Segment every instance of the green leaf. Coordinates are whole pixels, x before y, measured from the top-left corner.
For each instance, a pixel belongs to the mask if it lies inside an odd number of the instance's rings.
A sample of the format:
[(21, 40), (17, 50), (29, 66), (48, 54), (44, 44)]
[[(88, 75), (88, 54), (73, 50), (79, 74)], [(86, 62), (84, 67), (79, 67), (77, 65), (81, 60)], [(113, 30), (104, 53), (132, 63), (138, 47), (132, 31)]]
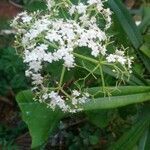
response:
[(149, 129), (146, 141), (145, 145), (145, 149), (143, 150), (149, 150), (150, 146), (150, 126)]
[[(118, 87), (106, 87), (107, 90), (110, 91), (112, 96), (119, 96), (128, 95), (137, 94), (141, 93), (150, 92), (150, 86), (120, 86)], [(100, 93), (102, 92), (102, 88), (98, 87), (91, 87), (93, 88), (89, 88), (88, 91), (88, 92), (93, 95), (94, 94), (98, 92), (99, 92), (96, 96), (97, 97), (103, 96), (103, 93)]]
[(142, 44), (142, 37), (138, 29), (133, 20), (128, 11), (121, 1), (119, 0), (108, 0), (108, 3), (117, 17), (118, 19), (118, 20), (122, 26), (129, 38), (131, 42), (136, 49)]
[(149, 114), (145, 114), (147, 115), (142, 116), (138, 119), (138, 123), (137, 121), (132, 128), (127, 132), (125, 132), (121, 138), (109, 149), (111, 150), (132, 150), (135, 146), (139, 139), (146, 130), (148, 127), (150, 122), (150, 118)]
[(137, 52), (139, 56), (143, 62), (143, 64), (144, 64), (146, 68), (149, 72), (150, 74), (150, 35), (148, 34), (146, 35), (144, 35), (144, 44), (140, 47), (140, 51), (137, 51)]
[(145, 66), (145, 67), (150, 74), (150, 59), (144, 54), (140, 51), (137, 50), (137, 53)]
[(143, 10), (143, 16), (141, 24), (140, 23), (139, 28), (143, 33), (150, 24), (150, 7), (144, 7)]
[(150, 57), (150, 48), (147, 46), (149, 45), (143, 44), (141, 48), (140, 49), (149, 59)]
[(47, 139), (48, 137), (53, 131), (57, 126), (57, 124), (62, 117), (63, 116), (62, 112), (58, 111), (53, 111), (49, 108), (47, 108), (45, 104), (37, 102), (33, 100), (33, 96), (31, 92), (29, 91), (23, 91), (18, 94), (16, 98), (22, 113), (23, 120), (25, 121), (28, 126), (32, 140), (32, 148), (37, 148), (43, 144)]
[[(132, 92), (132, 87), (126, 87), (123, 89), (122, 87), (122, 89), (119, 93), (119, 91), (114, 94), (116, 96), (104, 97), (99, 97), (94, 99), (89, 100), (89, 102), (84, 105), (84, 109), (87, 110), (105, 109), (110, 109), (124, 106), (132, 104), (145, 102), (150, 100), (150, 87), (137, 87), (137, 90), (136, 87), (133, 87), (133, 91)], [(101, 89), (94, 91), (93, 89), (93, 95)], [(125, 92), (123, 92), (124, 90), (125, 88)], [(91, 90), (92, 91), (90, 88), (89, 91)], [(115, 87), (114, 88), (115, 90)]]
[(25, 9), (32, 12), (33, 11), (42, 10), (46, 10), (47, 8), (46, 3), (44, 1), (40, 0), (38, 1), (29, 1), (25, 3), (24, 9)]
[(149, 132), (149, 129), (147, 129), (144, 133), (140, 140), (138, 148), (138, 150), (146, 150), (146, 146)]

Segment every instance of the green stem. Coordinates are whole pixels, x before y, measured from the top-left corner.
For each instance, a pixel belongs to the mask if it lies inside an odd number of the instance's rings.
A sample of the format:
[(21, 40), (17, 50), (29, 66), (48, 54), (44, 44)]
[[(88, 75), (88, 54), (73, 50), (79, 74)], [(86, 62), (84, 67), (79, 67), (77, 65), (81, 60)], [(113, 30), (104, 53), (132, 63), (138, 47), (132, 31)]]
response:
[(99, 64), (91, 71), (90, 71), (88, 75), (85, 76), (87, 77), (83, 77), (86, 79), (87, 78), (92, 74), (99, 68)]
[(105, 93), (105, 85), (104, 76), (103, 72), (102, 67), (103, 66), (99, 65), (99, 68), (101, 76), (102, 84), (102, 88), (104, 95), (105, 96), (106, 96)]
[(68, 3), (72, 5), (73, 3), (69, 0), (67, 0)]
[(80, 14), (76, 13), (74, 19), (77, 23), (79, 16), (79, 15)]
[(75, 56), (82, 59), (89, 61), (95, 64), (96, 64), (100, 63), (96, 60), (92, 58), (87, 57), (76, 53), (73, 53), (74, 55)]
[(64, 77), (65, 71), (66, 71), (66, 67), (64, 66), (63, 66), (60, 79), (59, 83), (59, 87), (58, 85), (59, 89), (60, 89), (62, 85)]
[(61, 90), (61, 91), (67, 98), (72, 99), (71, 96), (62, 89)]

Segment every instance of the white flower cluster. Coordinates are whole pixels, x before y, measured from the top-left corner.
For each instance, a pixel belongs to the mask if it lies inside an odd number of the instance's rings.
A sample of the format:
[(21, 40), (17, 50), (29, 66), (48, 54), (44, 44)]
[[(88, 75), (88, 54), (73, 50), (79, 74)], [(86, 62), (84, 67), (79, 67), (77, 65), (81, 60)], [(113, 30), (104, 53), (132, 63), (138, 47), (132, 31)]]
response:
[(17, 25), (18, 24), (18, 20), (21, 19), (20, 22), (25, 23), (27, 23), (31, 21), (32, 19), (32, 17), (28, 15), (26, 11), (24, 12), (23, 12), (19, 14), (18, 14), (16, 18), (14, 18), (13, 22), (13, 26)]
[[(51, 64), (57, 61), (63, 61), (66, 68), (70, 69), (76, 66), (74, 52), (75, 48), (84, 47), (88, 47), (91, 51), (91, 57), (99, 58), (99, 56), (103, 56), (108, 63), (113, 63), (118, 62), (122, 65), (128, 65), (131, 69), (131, 62), (129, 58), (125, 56), (124, 52), (118, 51), (114, 54), (110, 54), (107, 49), (107, 45), (109, 42), (109, 36), (105, 33), (111, 24), (111, 13), (110, 9), (104, 7), (104, 1), (100, 0), (88, 0), (86, 4), (82, 3), (78, 3), (78, 5), (71, 4), (69, 3), (67, 7), (70, 17), (66, 18), (61, 18), (58, 16), (53, 16), (54, 12), (56, 9), (54, 0), (47, 0), (47, 5), (49, 10), (46, 14), (41, 16), (40, 12), (35, 12), (29, 15), (25, 11), (17, 16), (12, 23), (12, 25), (18, 32), (19, 41), (24, 50), (23, 58), (28, 67), (26, 71), (26, 76), (32, 78), (33, 89), (45, 88), (43, 83), (45, 76), (41, 74), (44, 64), (47, 63)], [(47, 104), (54, 110), (58, 106), (62, 111), (67, 112), (65, 111), (74, 112), (82, 109), (77, 106), (86, 102), (88, 96), (86, 94), (80, 95), (82, 94), (76, 91), (72, 91), (71, 98), (71, 102), (68, 102), (67, 98), (59, 94), (59, 92), (52, 91), (48, 93), (46, 92), (40, 96), (42, 98), (42, 102), (46, 102), (50, 100)], [(106, 22), (104, 27), (100, 29), (98, 22), (97, 18), (98, 18), (97, 14), (101, 15), (103, 20)], [(91, 11), (94, 11), (96, 15), (90, 15), (94, 12)], [(59, 6), (59, 4), (56, 5)]]
[[(78, 5), (74, 5), (74, 3), (69, 10), (70, 15), (72, 16), (74, 14), (78, 13), (78, 14), (83, 16), (80, 17), (80, 21), (81, 20), (89, 21), (87, 19), (89, 16), (91, 12), (92, 9), (101, 14), (104, 18), (106, 22), (105, 28), (108, 29), (111, 25), (112, 21), (111, 23), (111, 17), (112, 13), (110, 9), (109, 8), (105, 9), (104, 6), (104, 4), (102, 4), (108, 0), (88, 0), (87, 3), (87, 5), (84, 4), (80, 2)], [(88, 13), (89, 11), (90, 13)]]
[(64, 98), (64, 97), (59, 95), (58, 92), (55, 92), (53, 91), (49, 93), (48, 92), (43, 94), (41, 98), (41, 102), (43, 102), (47, 101), (48, 103), (48, 107), (49, 107), (54, 110), (58, 107), (59, 108), (64, 112), (68, 112), (75, 113), (81, 111), (82, 111), (82, 104), (86, 103), (87, 102), (88, 102), (89, 95), (88, 93), (84, 93), (82, 94), (78, 91), (77, 90), (73, 90), (71, 96), (70, 94), (70, 98)]
[[(29, 77), (30, 75), (33, 81), (33, 84), (41, 84), (42, 82), (42, 78), (39, 73), (42, 68), (42, 63), (45, 62), (51, 63), (55, 61), (58, 61), (63, 60), (64, 62), (64, 66), (68, 68), (71, 68), (75, 66), (75, 61), (74, 57), (73, 52), (76, 47), (84, 47), (82, 46), (89, 47), (91, 50), (91, 56), (92, 54), (95, 58), (96, 57), (100, 54), (105, 55), (106, 53), (105, 41), (103, 45), (102, 42), (107, 40), (106, 34), (100, 29), (98, 27), (95, 23), (91, 22), (86, 28), (84, 26), (80, 26), (79, 24), (72, 20), (63, 21), (62, 19), (54, 20), (49, 20), (45, 18), (46, 19), (39, 20), (35, 22), (32, 26), (30, 30), (25, 33), (22, 39), (22, 43), (25, 49), (24, 60), (25, 63), (28, 63), (29, 67), (27, 71), (26, 72)], [(37, 38), (39, 37), (41, 33), (45, 35), (42, 38), (42, 44), (37, 44)], [(54, 51), (53, 52), (49, 52), (48, 48), (52, 45), (54, 47)], [(34, 73), (38, 74), (38, 78), (32, 77), (36, 74)], [(35, 79), (37, 80), (33, 80), (33, 78)]]
[(130, 59), (125, 56), (125, 52), (124, 51), (116, 50), (117, 51), (113, 54), (110, 54), (110, 55), (106, 57), (106, 59), (109, 63), (113, 63), (118, 62), (122, 65), (125, 65), (127, 63), (129, 67), (129, 69), (131, 69), (132, 59)]

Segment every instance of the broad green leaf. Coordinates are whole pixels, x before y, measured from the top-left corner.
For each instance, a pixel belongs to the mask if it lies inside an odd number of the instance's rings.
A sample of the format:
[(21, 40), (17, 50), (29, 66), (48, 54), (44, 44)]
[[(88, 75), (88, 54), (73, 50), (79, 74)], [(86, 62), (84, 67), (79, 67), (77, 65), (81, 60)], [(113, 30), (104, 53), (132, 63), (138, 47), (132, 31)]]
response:
[(127, 34), (126, 33), (122, 27), (119, 21), (118, 20), (117, 16), (115, 15), (112, 16), (113, 24), (111, 28), (112, 32), (111, 30), (112, 33), (110, 34), (115, 35), (113, 37), (116, 44), (119, 43), (123, 45), (125, 46), (123, 47), (128, 47), (130, 43), (129, 39), (128, 41), (128, 36), (123, 36)]
[(139, 139), (146, 130), (148, 127), (150, 122), (150, 118), (149, 114), (145, 114), (144, 116), (139, 117), (138, 121), (137, 121), (131, 129), (123, 134), (123, 136), (109, 149), (112, 150), (131, 150), (135, 147), (137, 142), (138, 142)]
[(140, 49), (149, 59), (150, 57), (150, 48), (145, 44), (144, 43)]
[(47, 108), (45, 104), (40, 103), (33, 100), (33, 96), (31, 92), (29, 91), (23, 91), (18, 94), (16, 99), (21, 110), (23, 119), (28, 126), (32, 140), (32, 148), (37, 148), (43, 144), (47, 139), (48, 137), (53, 131), (57, 126), (57, 124), (63, 115), (62, 112), (58, 111), (53, 111), (49, 108)]
[[(112, 96), (118, 96), (129, 95), (143, 93), (150, 92), (150, 86), (121, 86), (117, 87), (106, 87), (107, 90), (110, 91)], [(98, 93), (96, 96), (97, 97), (103, 96), (103, 93), (100, 92), (102, 92), (102, 88), (98, 87), (91, 87), (93, 88), (89, 88), (88, 91), (89, 93), (93, 95), (93, 94)], [(99, 93), (97, 92), (100, 91)]]
[(139, 28), (143, 33), (150, 24), (150, 7), (144, 7), (143, 10), (143, 16), (141, 24), (140, 23)]
[(117, 16), (118, 20), (122, 26), (129, 38), (131, 42), (136, 49), (142, 44), (142, 37), (138, 29), (129, 13), (125, 6), (124, 6), (120, 0), (108, 0), (108, 3), (109, 5), (112, 9), (116, 16)]
[[(125, 93), (123, 92), (119, 94), (113, 94), (116, 96), (104, 97), (98, 97), (92, 100), (92, 99), (87, 103), (84, 105), (84, 109), (87, 110), (105, 109), (110, 109), (124, 106), (137, 103), (141, 103), (147, 101), (149, 101), (150, 99), (150, 90), (148, 86), (145, 90), (145, 92), (142, 88), (137, 90), (136, 87), (133, 87), (133, 94), (132, 91), (132, 87), (129, 87), (129, 89), (126, 87), (125, 88)], [(95, 94), (95, 91), (93, 91), (93, 94)], [(122, 91), (124, 91), (123, 88)], [(130, 88), (131, 91), (129, 91)], [(139, 88), (138, 86), (137, 88)], [(97, 91), (98, 93), (98, 90)]]
[(137, 50), (137, 53), (145, 66), (145, 67), (150, 74), (150, 59), (144, 54), (140, 51)]
[(145, 67), (149, 72), (150, 74), (150, 35), (148, 34), (146, 35), (144, 35), (144, 44), (140, 47), (140, 51), (137, 51), (137, 53), (142, 61), (144, 62), (142, 63), (146, 66)]
[(105, 109), (110, 109), (114, 108), (121, 107), (132, 104), (146, 102), (144, 101), (149, 101), (150, 99), (150, 92), (148, 93), (136, 94), (121, 96), (116, 96), (101, 98), (97, 98), (93, 100), (91, 100), (87, 103), (84, 105), (84, 109), (87, 110)]
[(149, 132), (149, 128), (147, 128), (147, 129), (144, 133), (140, 140), (138, 148), (138, 150), (146, 150), (147, 141)]
[(143, 150), (149, 150), (150, 146), (150, 126), (149, 129), (146, 141), (145, 145), (145, 149)]

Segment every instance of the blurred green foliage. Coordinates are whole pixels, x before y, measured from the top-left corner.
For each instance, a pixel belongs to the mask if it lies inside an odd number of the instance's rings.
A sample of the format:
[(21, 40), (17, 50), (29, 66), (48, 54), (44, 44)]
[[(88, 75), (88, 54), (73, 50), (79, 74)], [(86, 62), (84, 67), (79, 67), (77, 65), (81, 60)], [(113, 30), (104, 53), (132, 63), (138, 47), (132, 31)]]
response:
[(27, 81), (25, 77), (24, 70), (25, 67), (23, 63), (21, 58), (17, 55), (15, 49), (11, 47), (6, 47), (8, 48), (1, 48), (0, 51), (0, 93), (1, 95), (5, 95), (10, 89), (14, 91), (16, 94), (19, 91), (27, 88)]

